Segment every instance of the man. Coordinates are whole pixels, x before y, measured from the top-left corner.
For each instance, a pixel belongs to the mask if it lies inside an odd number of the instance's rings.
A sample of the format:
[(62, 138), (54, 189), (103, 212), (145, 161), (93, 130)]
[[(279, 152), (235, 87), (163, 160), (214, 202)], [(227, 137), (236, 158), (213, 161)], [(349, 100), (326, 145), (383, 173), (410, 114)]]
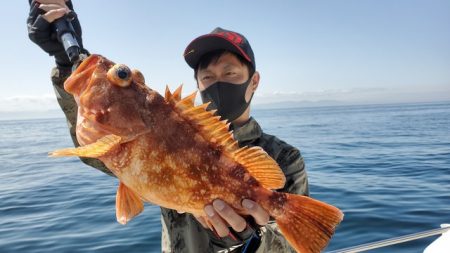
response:
[[(194, 69), (194, 74), (203, 102), (211, 102), (210, 109), (216, 109), (219, 115), (230, 121), (234, 136), (241, 146), (260, 146), (279, 164), (286, 176), (286, 186), (280, 191), (308, 195), (308, 185), (304, 163), (299, 151), (276, 137), (263, 133), (256, 120), (250, 117), (250, 105), (253, 95), (259, 84), (260, 76), (256, 69), (255, 58), (249, 43), (243, 35), (218, 28), (208, 34), (198, 37), (187, 46), (184, 56), (189, 66)], [(279, 231), (275, 223), (271, 221), (268, 213), (252, 200), (243, 200), (241, 205), (248, 210), (249, 216), (240, 216), (228, 205), (219, 199), (204, 207), (205, 215), (201, 217), (195, 217), (190, 214), (180, 213), (169, 209), (161, 208), (162, 219), (162, 252), (294, 252)], [(62, 47), (52, 36), (51, 22), (73, 9), (71, 2), (62, 0), (41, 0), (31, 3), (30, 16), (27, 21), (30, 39), (55, 58), (57, 66), (52, 72), (52, 80), (59, 103), (66, 116), (74, 144), (78, 146), (75, 135), (76, 115), (77, 106), (72, 96), (64, 91), (63, 84), (71, 72), (71, 65)], [(111, 175), (110, 171), (98, 160), (82, 158), (83, 162)], [(81, 46), (81, 27), (77, 18), (72, 22), (77, 34)], [(212, 229), (208, 229), (207, 222), (212, 225)]]

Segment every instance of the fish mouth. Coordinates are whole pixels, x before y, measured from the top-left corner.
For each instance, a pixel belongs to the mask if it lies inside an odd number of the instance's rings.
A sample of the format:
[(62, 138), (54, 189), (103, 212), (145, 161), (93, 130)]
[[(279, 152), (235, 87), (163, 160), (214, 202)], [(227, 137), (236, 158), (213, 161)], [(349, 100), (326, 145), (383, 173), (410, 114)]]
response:
[(102, 56), (93, 54), (88, 57), (84, 60), (82, 62), (64, 83), (64, 89), (71, 94), (75, 96), (79, 96), (82, 91), (87, 87), (90, 82), (92, 76), (93, 76), (94, 72), (100, 64), (103, 58)]

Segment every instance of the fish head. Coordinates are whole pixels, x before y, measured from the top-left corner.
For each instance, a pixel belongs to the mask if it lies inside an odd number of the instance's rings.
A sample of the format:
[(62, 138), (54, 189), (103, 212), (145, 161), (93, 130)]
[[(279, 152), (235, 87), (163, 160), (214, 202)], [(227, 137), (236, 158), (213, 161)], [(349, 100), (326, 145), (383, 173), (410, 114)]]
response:
[(82, 145), (90, 143), (103, 136), (109, 134), (113, 134), (128, 139), (134, 138), (138, 135), (142, 134), (148, 126), (142, 116), (149, 94), (156, 93), (145, 85), (143, 75), (137, 70), (131, 70), (125, 65), (121, 64), (117, 64), (99, 55), (91, 55), (83, 61), (66, 81), (64, 85), (65, 90), (73, 95), (78, 105), (77, 130), (77, 137)]

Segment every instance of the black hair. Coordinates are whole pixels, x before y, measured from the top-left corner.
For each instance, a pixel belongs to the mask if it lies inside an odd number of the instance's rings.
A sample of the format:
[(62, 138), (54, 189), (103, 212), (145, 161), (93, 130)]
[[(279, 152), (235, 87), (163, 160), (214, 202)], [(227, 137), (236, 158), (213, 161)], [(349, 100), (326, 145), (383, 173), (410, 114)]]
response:
[(220, 50), (215, 50), (208, 53), (207, 53), (201, 57), (194, 71), (194, 77), (196, 81), (197, 79), (198, 70), (207, 68), (211, 63), (216, 63), (219, 59), (220, 57), (226, 53), (230, 53), (236, 56), (240, 62), (244, 65), (246, 65), (249, 73), (249, 78), (254, 74), (255, 70), (253, 67), (253, 65), (240, 55), (224, 49), (218, 49)]

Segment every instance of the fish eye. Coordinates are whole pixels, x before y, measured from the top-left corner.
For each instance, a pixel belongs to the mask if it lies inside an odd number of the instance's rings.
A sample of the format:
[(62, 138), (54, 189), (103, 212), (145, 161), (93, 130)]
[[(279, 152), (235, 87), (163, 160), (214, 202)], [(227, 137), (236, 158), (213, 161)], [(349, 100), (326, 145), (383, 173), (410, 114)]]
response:
[(129, 74), (130, 73), (125, 70), (126, 69), (121, 68), (117, 70), (117, 75), (120, 79), (125, 80), (128, 78)]
[(122, 64), (116, 64), (108, 71), (107, 76), (108, 80), (114, 84), (119, 86), (122, 87), (126, 87), (130, 85), (132, 81), (131, 75), (132, 77), (131, 71), (126, 65)]

